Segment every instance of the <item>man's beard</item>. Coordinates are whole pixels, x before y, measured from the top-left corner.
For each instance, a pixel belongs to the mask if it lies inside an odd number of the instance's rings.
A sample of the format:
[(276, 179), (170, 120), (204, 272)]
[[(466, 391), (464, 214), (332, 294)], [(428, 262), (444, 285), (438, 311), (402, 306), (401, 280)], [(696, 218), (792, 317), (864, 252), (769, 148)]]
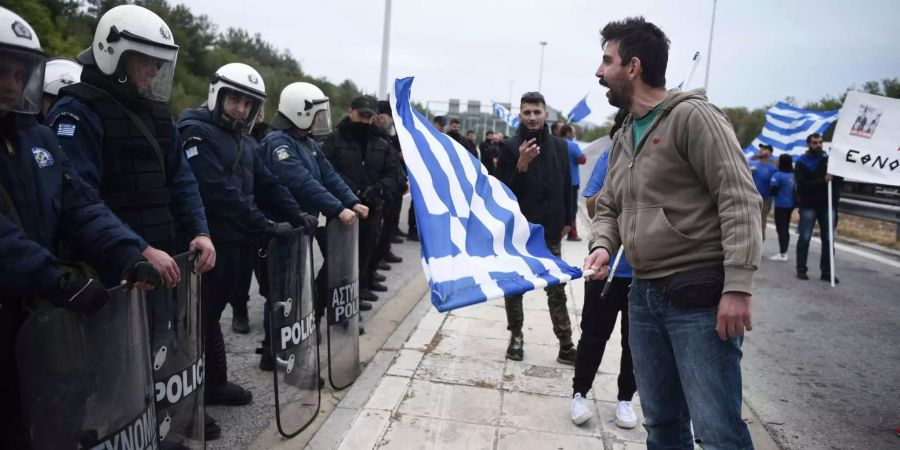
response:
[(620, 109), (629, 110), (633, 101), (633, 87), (626, 82), (617, 83), (614, 79), (612, 84), (602, 78), (599, 82), (600, 85), (605, 87), (609, 90), (607, 98), (610, 105)]
[(610, 88), (609, 96), (608, 99), (610, 104), (615, 107), (629, 111), (633, 101), (633, 88), (630, 84), (624, 83), (620, 89)]

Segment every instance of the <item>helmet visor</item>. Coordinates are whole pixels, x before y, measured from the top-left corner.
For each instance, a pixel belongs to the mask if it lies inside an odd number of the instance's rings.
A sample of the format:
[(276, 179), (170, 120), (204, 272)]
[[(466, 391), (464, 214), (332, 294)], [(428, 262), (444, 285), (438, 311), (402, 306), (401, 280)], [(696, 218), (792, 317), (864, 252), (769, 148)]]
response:
[(132, 51), (123, 55), (124, 69), (130, 83), (134, 84), (142, 97), (156, 101), (167, 102), (171, 94), (175, 70), (177, 51), (171, 53), (171, 59), (164, 59)]
[(28, 51), (6, 47), (0, 47), (0, 111), (7, 111), (31, 114), (35, 114), (41, 111), (43, 91), (43, 82), (46, 56), (42, 53), (34, 51)]
[(245, 132), (249, 132), (255, 124), (264, 103), (263, 99), (257, 96), (230, 88), (222, 88), (220, 91), (216, 104), (216, 110), (220, 110), (220, 112), (229, 123), (240, 128)]
[(317, 136), (327, 135), (332, 133), (332, 127), (330, 106), (330, 102), (326, 101), (314, 115), (312, 125), (310, 130), (310, 134)]

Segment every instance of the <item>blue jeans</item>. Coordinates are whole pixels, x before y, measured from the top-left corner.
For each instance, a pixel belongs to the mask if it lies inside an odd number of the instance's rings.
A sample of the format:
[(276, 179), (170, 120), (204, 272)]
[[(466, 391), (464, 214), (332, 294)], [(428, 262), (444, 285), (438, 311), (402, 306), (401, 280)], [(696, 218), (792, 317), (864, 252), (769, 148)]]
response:
[[(741, 418), (742, 386), (740, 361), (742, 357), (740, 337), (722, 341), (715, 332), (717, 308), (687, 309), (672, 307), (661, 291), (646, 280), (634, 278), (629, 296), (630, 343), (637, 386), (644, 415), (644, 426), (648, 432), (647, 449), (679, 449), (692, 450), (694, 439), (706, 450), (731, 449), (752, 449), (753, 445), (746, 425)], [(696, 436), (691, 435), (691, 422)]]
[(821, 247), (820, 268), (822, 276), (828, 276), (831, 272), (830, 249), (829, 251), (830, 239), (828, 221), (828, 205), (814, 208), (799, 208), (799, 216), (797, 250), (796, 267), (798, 273), (807, 273), (807, 262), (810, 243), (814, 226), (817, 221), (820, 228)]

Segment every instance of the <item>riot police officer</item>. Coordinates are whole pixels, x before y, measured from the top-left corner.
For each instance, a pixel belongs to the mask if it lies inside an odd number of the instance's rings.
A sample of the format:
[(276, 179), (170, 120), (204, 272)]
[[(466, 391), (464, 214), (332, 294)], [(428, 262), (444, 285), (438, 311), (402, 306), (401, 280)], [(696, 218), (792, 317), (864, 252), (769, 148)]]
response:
[(43, 123), (46, 118), (50, 108), (55, 102), (58, 96), (58, 92), (62, 87), (71, 85), (79, 81), (82, 69), (82, 66), (72, 59), (61, 57), (49, 59), (46, 64), (44, 81), (42, 109), (38, 117), (39, 122)]
[(78, 61), (84, 65), (80, 82), (63, 88), (47, 119), (63, 148), (84, 180), (98, 190), (105, 203), (142, 238), (142, 252), (161, 273), (167, 286), (174, 286), (180, 279), (179, 267), (169, 255), (188, 249), (201, 251), (194, 269), (200, 274), (215, 266), (215, 254), (196, 181), (182, 151), (181, 141), (166, 103), (171, 90), (178, 47), (167, 24), (153, 12), (135, 5), (121, 5), (108, 11), (100, 18), (90, 47), (77, 56)]
[(95, 195), (74, 170), (50, 129), (35, 122), (41, 106), (45, 57), (35, 32), (22, 18), (4, 8), (0, 8), (0, 140), (4, 149), (0, 154), (0, 268), (0, 365), (0, 448), (28, 448), (29, 440), (21, 412), (14, 348), (15, 335), (28, 316), (27, 302), (39, 297), (63, 307), (88, 313), (103, 307), (111, 298), (102, 282), (88, 277), (87, 272), (60, 261), (55, 251), (63, 240), (76, 255), (87, 257), (106, 283), (133, 281), (137, 287), (148, 288), (161, 283), (159, 275), (140, 253), (137, 236), (123, 224)]
[[(262, 159), (270, 169), (288, 188), (304, 210), (315, 217), (322, 213), (329, 220), (338, 220), (347, 225), (354, 223), (357, 214), (363, 218), (367, 217), (369, 210), (348, 187), (325, 157), (315, 139), (331, 133), (331, 120), (330, 101), (320, 89), (313, 84), (302, 82), (288, 84), (281, 92), (276, 115), (269, 126), (273, 129), (262, 141), (259, 150)], [(322, 316), (324, 310), (325, 280), (326, 262), (316, 278), (319, 296), (316, 300), (317, 318)], [(327, 254), (326, 235), (324, 226), (316, 229), (316, 238), (323, 256)], [(261, 370), (269, 370), (272, 366), (270, 353), (263, 350), (260, 365)], [(361, 309), (371, 309), (371, 305), (362, 302)]]
[[(288, 190), (261, 161), (254, 140), (249, 134), (266, 97), (264, 82), (256, 69), (241, 63), (227, 64), (216, 71), (205, 106), (184, 111), (177, 125), (184, 139), (184, 152), (198, 181), (209, 224), (218, 250), (217, 267), (205, 275), (202, 283), (206, 342), (206, 404), (244, 405), (251, 401), (252, 393), (228, 380), (225, 348), (219, 320), (228, 300), (239, 294), (237, 281), (242, 275), (252, 273), (257, 248), (244, 245), (248, 238), (255, 239), (268, 229), (271, 234), (277, 228), (290, 230), (294, 227), (305, 227), (313, 231), (317, 224), (317, 218), (303, 212)], [(270, 217), (290, 224), (275, 224), (259, 208), (269, 212)], [(245, 304), (242, 314), (247, 318)]]

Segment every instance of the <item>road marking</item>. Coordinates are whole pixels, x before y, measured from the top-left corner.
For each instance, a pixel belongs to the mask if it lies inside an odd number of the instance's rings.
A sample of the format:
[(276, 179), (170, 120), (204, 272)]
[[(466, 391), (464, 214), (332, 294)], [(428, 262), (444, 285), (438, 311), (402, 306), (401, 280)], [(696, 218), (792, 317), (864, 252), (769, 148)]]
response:
[[(878, 255), (864, 251), (856, 247), (838, 242), (835, 242), (835, 249), (843, 251), (867, 258), (872, 260), (895, 268), (900, 269), (900, 262)], [(821, 244), (821, 240), (816, 237), (812, 237), (811, 240), (817, 243)], [(767, 228), (775, 230), (775, 226), (773, 224), (767, 223)], [(792, 231), (796, 230), (796, 226), (792, 226)], [(796, 233), (793, 233), (796, 237)]]

